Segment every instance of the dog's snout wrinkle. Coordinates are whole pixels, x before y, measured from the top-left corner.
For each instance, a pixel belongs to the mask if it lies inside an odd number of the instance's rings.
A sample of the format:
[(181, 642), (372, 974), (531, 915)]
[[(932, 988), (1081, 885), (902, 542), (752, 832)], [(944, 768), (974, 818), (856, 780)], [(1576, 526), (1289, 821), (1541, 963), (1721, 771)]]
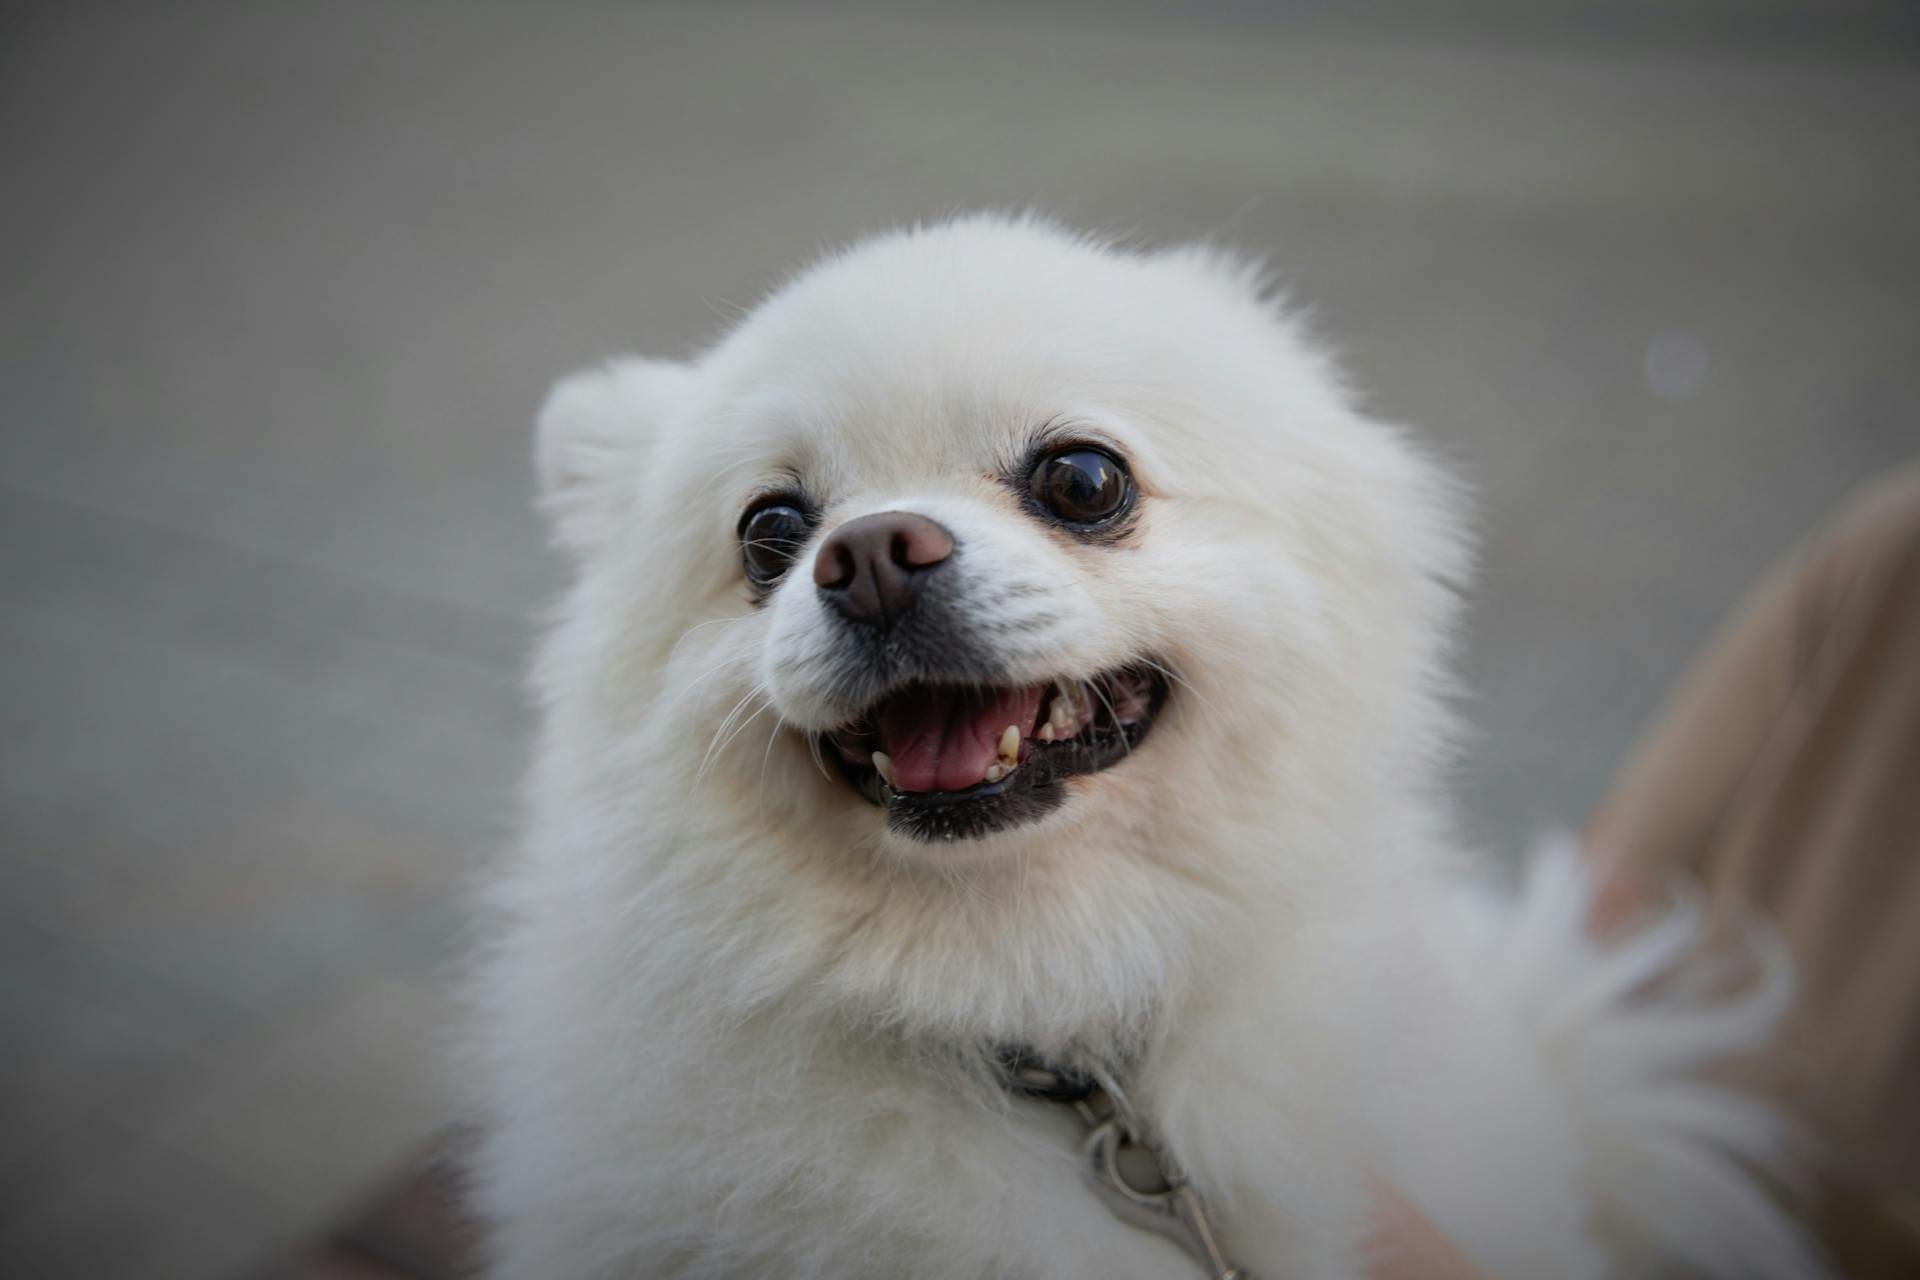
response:
[(823, 600), (848, 620), (886, 630), (908, 612), (929, 576), (950, 561), (956, 543), (950, 531), (927, 517), (904, 511), (886, 511), (849, 520), (826, 539), (816, 555), (813, 570), (815, 585)]

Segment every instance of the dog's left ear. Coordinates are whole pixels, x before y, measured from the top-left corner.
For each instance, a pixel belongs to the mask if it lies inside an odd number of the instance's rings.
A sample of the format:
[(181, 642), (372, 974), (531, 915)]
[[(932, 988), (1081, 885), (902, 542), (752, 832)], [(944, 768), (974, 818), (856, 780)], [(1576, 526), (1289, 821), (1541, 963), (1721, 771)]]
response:
[(539, 506), (549, 518), (554, 542), (572, 553), (583, 554), (596, 548), (617, 528), (632, 498), (652, 440), (676, 417), (694, 379), (691, 367), (678, 362), (626, 357), (568, 375), (554, 385), (537, 417), (535, 451)]

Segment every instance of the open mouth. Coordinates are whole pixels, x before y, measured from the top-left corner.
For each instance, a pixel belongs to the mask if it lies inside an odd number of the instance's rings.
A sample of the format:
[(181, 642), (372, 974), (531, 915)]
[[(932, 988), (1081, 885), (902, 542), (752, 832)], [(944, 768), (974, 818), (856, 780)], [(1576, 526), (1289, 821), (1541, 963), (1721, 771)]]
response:
[(1158, 667), (1143, 663), (1112, 670), (1094, 678), (1005, 687), (915, 684), (892, 693), (849, 724), (819, 737), (854, 790), (886, 810), (894, 831), (925, 841), (973, 838), (1036, 820), (1065, 800), (1067, 779), (1107, 769), (1127, 757), (1145, 738), (1166, 697), (1168, 686)]

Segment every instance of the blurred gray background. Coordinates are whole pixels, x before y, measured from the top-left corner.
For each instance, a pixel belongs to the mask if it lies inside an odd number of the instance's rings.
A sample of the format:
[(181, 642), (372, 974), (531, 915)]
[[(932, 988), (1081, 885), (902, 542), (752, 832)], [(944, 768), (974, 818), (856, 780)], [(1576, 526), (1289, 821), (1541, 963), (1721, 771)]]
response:
[(455, 1097), (439, 1055), (463, 877), (508, 828), (525, 719), (518, 687), (532, 614), (558, 578), (527, 508), (528, 419), (549, 379), (616, 350), (686, 353), (818, 247), (873, 229), (976, 205), (1031, 206), (1098, 228), (1221, 238), (1269, 255), (1388, 415), (1415, 423), (1480, 488), (1485, 562), (1464, 659), (1481, 740), (1460, 776), (1469, 828), (1508, 853), (1544, 824), (1577, 822), (1691, 653), (1759, 571), (1861, 479), (1920, 448), (1920, 26), (1904, 2), (1380, 3), (1171, 11), (1132, 5), (408, 3), (6, 6), (0, 19), (0, 1170), (0, 1272), (12, 1277), (236, 1275), (321, 1224), (447, 1119)]

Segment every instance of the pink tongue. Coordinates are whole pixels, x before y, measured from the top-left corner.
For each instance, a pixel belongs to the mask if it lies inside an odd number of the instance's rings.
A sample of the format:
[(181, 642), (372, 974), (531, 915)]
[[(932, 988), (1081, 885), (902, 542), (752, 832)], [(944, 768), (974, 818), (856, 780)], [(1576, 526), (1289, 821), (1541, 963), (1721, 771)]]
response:
[(1009, 724), (1017, 725), (1023, 738), (1031, 731), (1045, 686), (1032, 687), (960, 693), (949, 690), (914, 690), (894, 698), (881, 710), (877, 727), (883, 750), (891, 757), (895, 788), (904, 791), (960, 790), (978, 784), (997, 757), (998, 742)]

